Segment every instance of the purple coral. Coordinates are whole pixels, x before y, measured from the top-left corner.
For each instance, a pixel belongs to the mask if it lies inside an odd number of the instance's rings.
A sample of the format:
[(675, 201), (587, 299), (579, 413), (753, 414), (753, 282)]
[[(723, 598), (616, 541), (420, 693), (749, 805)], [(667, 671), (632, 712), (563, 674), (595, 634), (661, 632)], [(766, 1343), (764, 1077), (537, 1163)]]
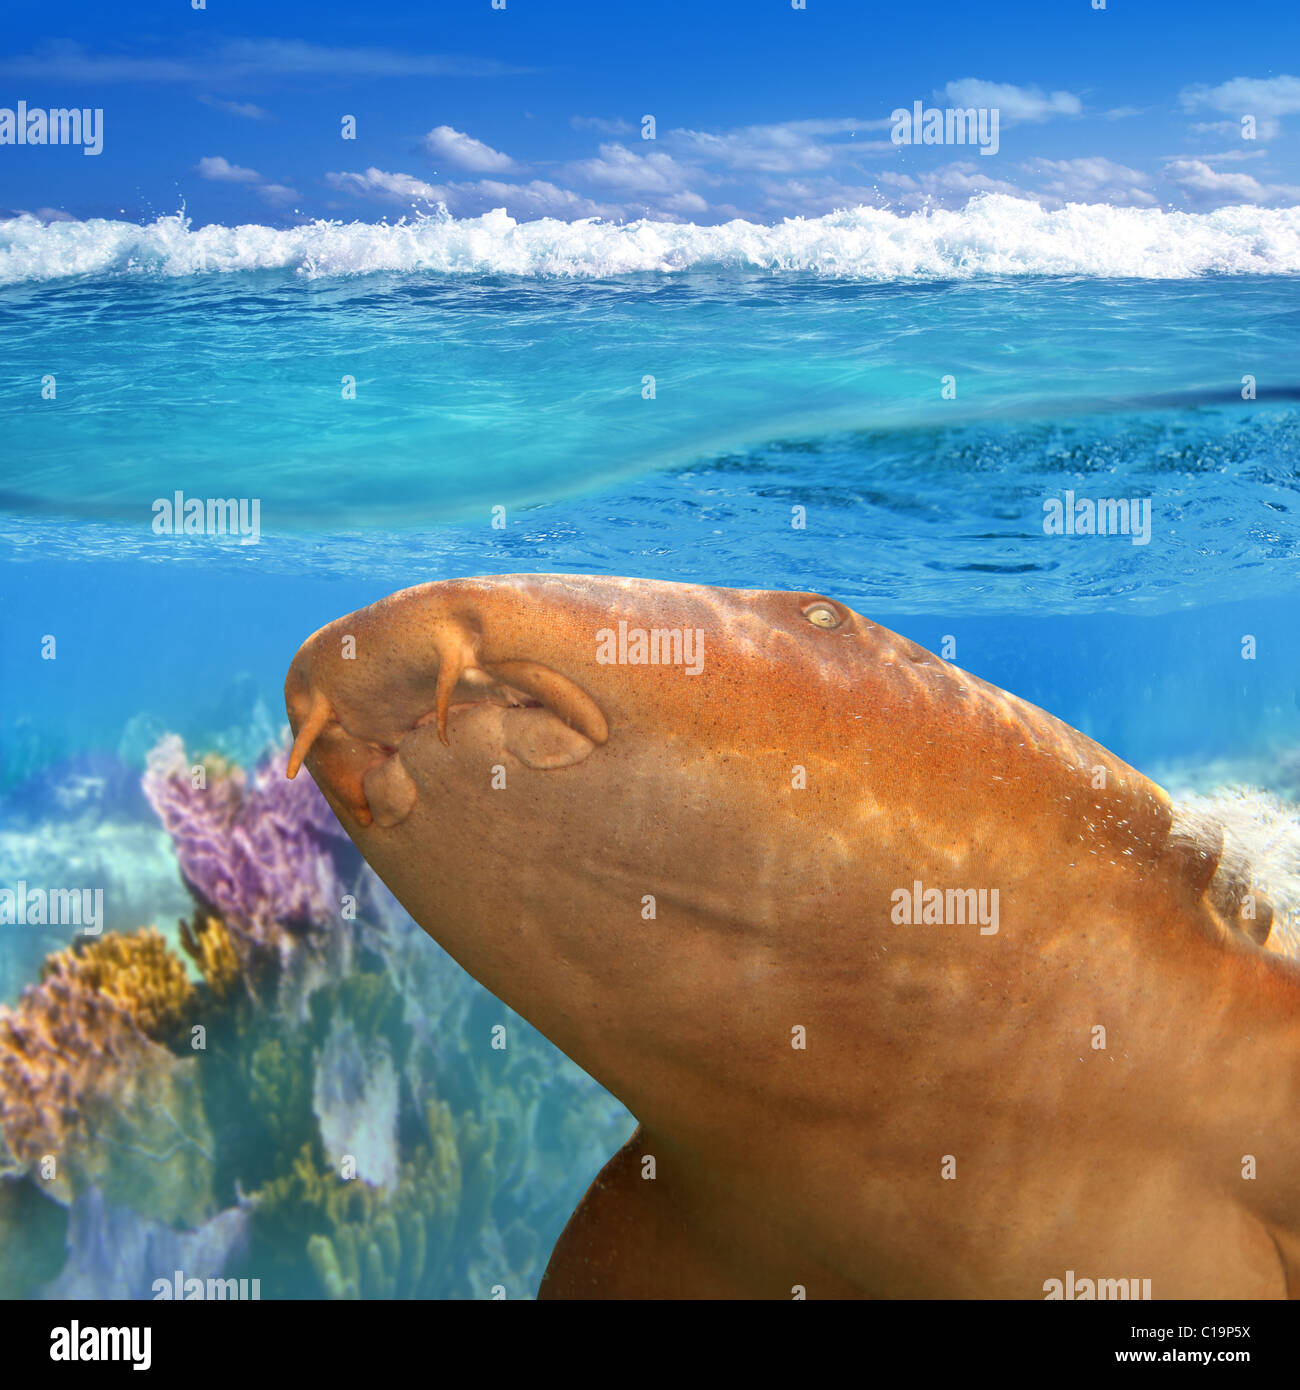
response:
[(336, 921), (343, 889), (330, 847), (347, 838), (317, 787), (305, 776), (290, 782), (286, 777), (287, 750), (271, 753), (249, 777), (241, 770), (217, 759), (208, 759), (206, 786), (197, 788), (181, 737), (167, 734), (149, 754), (142, 783), (145, 794), (173, 840), (182, 872), (193, 890), (237, 928), (267, 943), (273, 941), (280, 927)]

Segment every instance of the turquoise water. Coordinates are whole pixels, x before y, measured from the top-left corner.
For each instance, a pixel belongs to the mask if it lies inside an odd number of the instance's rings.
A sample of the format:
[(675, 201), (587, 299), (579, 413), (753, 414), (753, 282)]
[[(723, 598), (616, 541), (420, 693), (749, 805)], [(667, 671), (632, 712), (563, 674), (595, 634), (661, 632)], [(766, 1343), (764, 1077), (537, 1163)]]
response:
[[(135, 523), (178, 486), (197, 496), (259, 496), (263, 530), (285, 532), (482, 519), (489, 505), (527, 506), (778, 443), (817, 460), (798, 476), (815, 504), (865, 501), (901, 512), (940, 508), (994, 519), (1022, 500), (1015, 485), (1101, 471), (1136, 486), (1175, 492), (1178, 474), (1236, 465), (1284, 488), (1287, 475), (1269, 473), (1272, 433), (1289, 423), (1259, 408), (1300, 391), (1300, 325), (1290, 277), (1228, 277), (1166, 282), (1025, 278), (878, 284), (736, 270), (584, 281), (398, 274), (312, 280), (287, 269), (189, 277), (117, 276), (9, 288), (4, 295), (0, 386), (8, 403), (6, 488), (12, 506)], [(1197, 402), (1237, 402), (1246, 374), (1258, 378), (1256, 409), (1210, 418)], [(880, 486), (844, 496), (865, 470)], [(922, 499), (912, 495), (922, 471), (934, 478)], [(762, 478), (775, 464), (760, 453), (751, 471)], [(42, 399), (40, 383), (50, 375), (57, 398)], [(1184, 444), (1199, 452), (1179, 468)]]
[[(750, 253), (626, 269), (531, 260), (519, 274), (480, 264), (330, 267), (301, 249), (220, 263), (216, 232), (205, 265), (185, 268), (173, 243), (145, 254), (84, 235), (99, 261), (13, 270), (15, 250), (36, 234), (10, 225), (0, 302), (0, 602), (0, 877), (116, 874), (107, 925), (125, 931), (186, 907), (165, 838), (143, 845), (130, 827), (159, 829), (134, 790), (147, 753), (166, 732), (251, 766), (282, 731), (281, 679), (297, 644), (319, 625), (402, 586), (456, 575), (524, 571), (602, 573), (828, 593), (934, 650), (951, 637), (957, 663), (1053, 711), (1146, 771), (1203, 789), (1246, 779), (1292, 799), (1300, 788), (1300, 300), (1291, 266), (1229, 264), (1088, 268), (1083, 250), (1061, 274), (1023, 254), (1020, 266), (973, 264), (970, 239), (917, 268), (791, 255), (789, 267)], [(508, 1263), (521, 1297), (569, 1211), (630, 1119), (537, 1039), (526, 1074), (505, 1088), (532, 1105), (527, 1151), (492, 1199), (492, 1217), (437, 1293), (481, 1292)], [(257, 499), (258, 537), (155, 535), (154, 500), (185, 496)], [(1150, 537), (1046, 535), (1043, 502), (1075, 497), (1150, 502)], [(0, 939), (2, 997), (12, 1002), (45, 952), (66, 944), (54, 934)], [(501, 1008), (446, 964), (438, 977), (460, 1023)], [(489, 1085), (462, 1056), (444, 1090), (471, 1111)], [(578, 1142), (547, 1096), (581, 1096), (592, 1118)], [(293, 1289), (319, 1294), (299, 1250)], [(1229, 236), (1211, 217), (1183, 238)], [(1229, 229), (1239, 256), (1263, 233)], [(436, 1035), (439, 1015), (422, 995), (420, 1016)]]

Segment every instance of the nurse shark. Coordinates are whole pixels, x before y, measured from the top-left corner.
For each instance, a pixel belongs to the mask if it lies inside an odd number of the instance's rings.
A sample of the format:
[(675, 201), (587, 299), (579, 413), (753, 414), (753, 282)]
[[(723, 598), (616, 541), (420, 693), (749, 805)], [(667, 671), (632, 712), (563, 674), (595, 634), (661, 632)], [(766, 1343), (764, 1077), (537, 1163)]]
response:
[(1071, 727), (817, 593), (725, 589), (624, 578), (521, 575), (442, 581), (408, 589), (321, 628), (296, 653), (285, 686), (294, 743), (288, 775), (305, 765), (368, 862), (412, 915), (462, 966), (625, 1103), (640, 1126), (593, 1183), (555, 1246), (541, 1297), (1042, 1298), (1063, 1286), (1150, 1288), (1152, 1298), (1282, 1298), (1300, 1291), (1300, 967), (1272, 947), (1270, 905), (1215, 820), (1179, 809), (1162, 789)]

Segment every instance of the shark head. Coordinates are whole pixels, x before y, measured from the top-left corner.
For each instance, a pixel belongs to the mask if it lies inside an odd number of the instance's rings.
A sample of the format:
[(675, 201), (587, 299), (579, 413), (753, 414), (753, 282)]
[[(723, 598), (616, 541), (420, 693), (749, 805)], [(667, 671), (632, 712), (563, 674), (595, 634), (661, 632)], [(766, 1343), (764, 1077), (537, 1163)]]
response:
[[(580, 1034), (600, 1026), (613, 998), (648, 1000), (691, 978), (690, 960), (719, 951), (738, 971), (725, 986), (715, 971), (697, 975), (725, 990), (771, 976), (783, 949), (832, 930), (832, 922), (859, 911), (861, 840), (892, 776), (875, 693), (863, 674), (934, 659), (819, 593), (733, 590), (642, 580), (580, 576), (518, 575), (437, 582), (408, 589), (327, 625), (306, 640), (291, 664), (284, 693), (295, 740), (289, 772), (306, 766), (361, 851), (419, 923), (484, 984), (590, 1065)], [(701, 1029), (708, 1009), (702, 996), (689, 1004)], [(874, 740), (879, 752), (875, 769), (863, 762)], [(875, 776), (877, 798), (859, 795)], [(890, 851), (876, 826), (881, 860)]]
[[(719, 828), (720, 805), (707, 794), (710, 780), (790, 782), (787, 753), (793, 736), (834, 738), (838, 701), (851, 697), (864, 629), (876, 629), (834, 601), (814, 594), (726, 590), (640, 580), (526, 575), (438, 582), (409, 589), (323, 627), (303, 644), (290, 667), (284, 693), (295, 740), (288, 775), (305, 764), (362, 850), (413, 852), (444, 884), (457, 883), (454, 910), (461, 911), (491, 868), (509, 864), (519, 880), (534, 859), (552, 879), (580, 863), (597, 878), (619, 869), (635, 879), (651, 866), (705, 851)], [(451, 841), (471, 822), (477, 852), (459, 857)], [(714, 880), (726, 867), (705, 857), (701, 871)], [(558, 861), (547, 847), (562, 835), (565, 853)], [(791, 796), (786, 809), (797, 819), (803, 807)]]
[(807, 703), (807, 689), (851, 682), (863, 620), (840, 605), (819, 595), (714, 589), (649, 581), (539, 575), (439, 582), (408, 589), (317, 631), (297, 652), (286, 681), (286, 702), (295, 739), (288, 775), (306, 763), (350, 831), (397, 831), (418, 806), (445, 805), (457, 781), (496, 779), (496, 790), (508, 789), (510, 772), (570, 774), (525, 784), (568, 823), (582, 818), (593, 784), (649, 772), (647, 765), (690, 756), (706, 741), (718, 762), (747, 751), (768, 733), (780, 741), (796, 725), (808, 727), (827, 712)]

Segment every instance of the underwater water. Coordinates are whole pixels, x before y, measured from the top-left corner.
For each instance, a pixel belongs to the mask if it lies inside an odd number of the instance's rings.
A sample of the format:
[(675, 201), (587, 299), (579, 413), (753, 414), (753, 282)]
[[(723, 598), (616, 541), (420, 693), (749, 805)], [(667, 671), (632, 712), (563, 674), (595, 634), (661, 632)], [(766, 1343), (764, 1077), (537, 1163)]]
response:
[[(407, 585), (456, 576), (544, 570), (823, 592), (1064, 719), (1174, 791), (1225, 797), (1244, 837), (1269, 818), (1261, 850), (1279, 889), (1300, 882), (1300, 214), (1236, 208), (1202, 216), (1078, 208), (1050, 215), (992, 197), (960, 213), (913, 219), (863, 212), (772, 227), (514, 223), (502, 215), (378, 228), (132, 228), (117, 223), (0, 223), (0, 887), (103, 888), (102, 932), (135, 942), (95, 968), (121, 971), (151, 1022), (130, 1077), (102, 1064), (100, 1036), (51, 1044), (46, 1076), (0, 1027), (0, 1222), (9, 1238), (0, 1253), (0, 1295), (148, 1296), (150, 1269), (260, 1274), (264, 1296), (530, 1296), (568, 1213), (634, 1122), (619, 1104), (469, 978), (411, 923), (301, 795), (279, 802), (284, 672), (301, 641), (324, 623)], [(0, 1000), (13, 1007), (73, 931), (33, 923), (0, 925)], [(256, 500), (246, 535), (158, 534), (153, 521), (176, 495)], [(356, 899), (348, 918), (237, 857), (260, 848)], [(1051, 534), (1050, 507), (1123, 501), (1127, 534)], [(80, 1119), (30, 1111), (56, 1081), (86, 1100)], [(226, 817), (205, 821), (189, 779), (200, 765)], [(344, 1152), (359, 1166), (351, 1189), (332, 1176)], [(60, 1152), (54, 1179), (32, 1176), (48, 1150)], [(199, 1018), (208, 1046), (181, 1035)], [(155, 924), (166, 947), (132, 935)]]

